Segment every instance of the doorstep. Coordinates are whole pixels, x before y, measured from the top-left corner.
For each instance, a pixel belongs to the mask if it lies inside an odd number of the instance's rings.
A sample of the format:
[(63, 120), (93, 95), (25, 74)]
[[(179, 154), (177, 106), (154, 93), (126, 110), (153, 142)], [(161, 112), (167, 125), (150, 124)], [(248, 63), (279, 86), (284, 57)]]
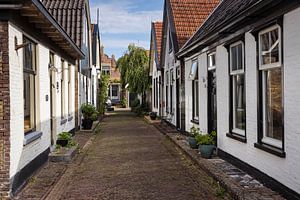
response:
[(144, 120), (149, 124), (154, 124), (161, 123), (161, 120), (155, 119), (157, 120), (151, 120), (150, 116), (144, 116)]
[(226, 161), (216, 156), (211, 159), (206, 159), (202, 158), (198, 151), (190, 148), (187, 140), (187, 136), (183, 135), (171, 128), (164, 124), (155, 124), (154, 126), (170, 140), (184, 153), (196, 164), (203, 170), (207, 172), (211, 176), (235, 198), (233, 199), (244, 199), (255, 200), (264, 199), (281, 200), (285, 199), (277, 193), (266, 187), (261, 183), (257, 180), (242, 170), (238, 168)]
[(76, 146), (69, 148), (65, 148), (63, 147), (59, 149), (57, 149), (49, 154), (49, 161), (54, 162), (70, 162), (74, 156), (75, 156), (78, 151), (79, 147), (77, 146)]

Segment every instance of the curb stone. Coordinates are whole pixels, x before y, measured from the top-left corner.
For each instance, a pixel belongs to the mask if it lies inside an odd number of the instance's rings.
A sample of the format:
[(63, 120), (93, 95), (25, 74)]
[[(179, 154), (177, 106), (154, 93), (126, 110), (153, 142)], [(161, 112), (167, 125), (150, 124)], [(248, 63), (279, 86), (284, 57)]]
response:
[[(174, 134), (174, 131), (170, 132), (166, 132), (162, 126), (163, 125), (153, 125), (163, 134), (187, 156), (200, 168), (203, 170), (214, 179), (225, 189), (231, 194), (234, 199), (241, 200), (265, 200), (269, 199), (276, 200), (283, 200), (284, 198), (279, 195), (279, 194), (264, 186), (258, 181), (246, 173), (227, 162), (217, 157), (213, 157), (212, 159), (203, 159), (199, 154), (197, 150), (190, 149), (190, 148), (186, 140), (188, 137), (183, 135), (178, 132)], [(226, 166), (230, 170), (226, 171)], [(239, 178), (242, 177), (243, 179)]]

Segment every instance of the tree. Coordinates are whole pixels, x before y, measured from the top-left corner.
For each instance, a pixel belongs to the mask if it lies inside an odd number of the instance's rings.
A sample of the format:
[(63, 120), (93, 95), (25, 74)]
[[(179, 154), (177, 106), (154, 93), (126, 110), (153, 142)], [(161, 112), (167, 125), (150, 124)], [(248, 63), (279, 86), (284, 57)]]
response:
[(123, 89), (128, 83), (128, 90), (131, 92), (141, 94), (143, 95), (149, 88), (150, 87), (149, 70), (148, 66), (149, 60), (149, 56), (148, 58), (147, 52), (144, 48), (138, 47), (131, 43), (128, 47), (127, 51), (125, 53), (122, 57), (118, 59), (117, 64), (117, 69), (118, 67), (121, 74), (121, 79)]
[(151, 82), (150, 83), (149, 72), (149, 68), (148, 66), (149, 62), (149, 58), (147, 54), (147, 52), (144, 48), (138, 47), (133, 44), (130, 44), (127, 50), (123, 56), (117, 61), (117, 67), (120, 71), (121, 75), (122, 88), (125, 88), (127, 84), (128, 86), (128, 90), (133, 93), (142, 94), (142, 107), (146, 107), (145, 103), (145, 94), (148, 89), (149, 89)]

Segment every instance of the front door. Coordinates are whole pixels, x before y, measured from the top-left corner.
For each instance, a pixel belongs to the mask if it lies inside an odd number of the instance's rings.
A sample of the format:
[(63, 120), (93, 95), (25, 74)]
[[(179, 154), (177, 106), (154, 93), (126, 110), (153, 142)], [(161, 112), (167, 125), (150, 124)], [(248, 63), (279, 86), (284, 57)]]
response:
[(217, 96), (216, 89), (217, 91), (216, 78), (216, 69), (212, 69), (214, 70), (208, 70), (208, 133), (210, 133), (213, 131), (217, 131)]

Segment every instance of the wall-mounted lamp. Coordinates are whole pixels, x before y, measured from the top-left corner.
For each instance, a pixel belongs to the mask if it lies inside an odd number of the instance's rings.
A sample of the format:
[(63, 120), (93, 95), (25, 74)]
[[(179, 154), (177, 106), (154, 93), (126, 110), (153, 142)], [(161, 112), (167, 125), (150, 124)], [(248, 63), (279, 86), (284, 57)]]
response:
[(27, 42), (19, 45), (18, 42), (16, 35), (15, 37), (15, 49), (16, 51), (20, 49), (21, 48), (23, 48), (30, 44), (30, 42)]

